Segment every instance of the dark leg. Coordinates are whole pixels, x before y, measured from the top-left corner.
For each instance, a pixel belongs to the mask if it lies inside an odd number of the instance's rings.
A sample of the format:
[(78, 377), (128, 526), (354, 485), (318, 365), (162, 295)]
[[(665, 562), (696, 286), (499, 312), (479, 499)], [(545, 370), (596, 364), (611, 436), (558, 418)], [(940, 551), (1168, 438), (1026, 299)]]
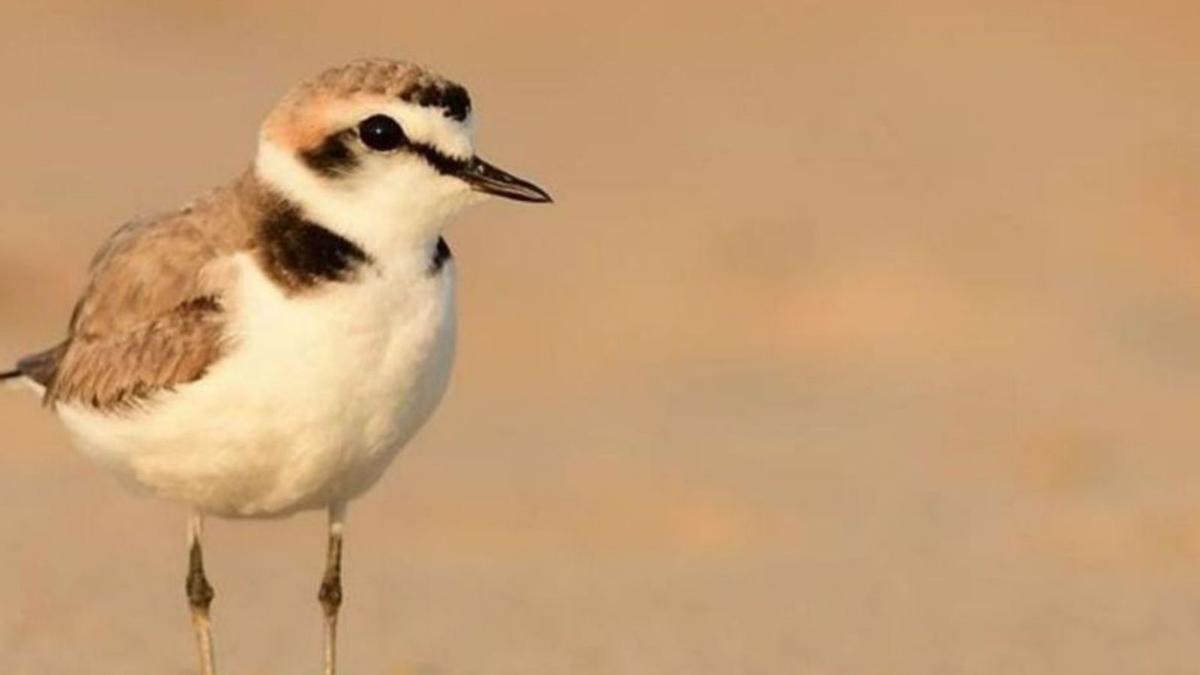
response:
[(214, 675), (215, 671), (209, 614), (209, 608), (215, 592), (204, 575), (201, 545), (201, 538), (203, 522), (203, 516), (196, 512), (191, 515), (189, 522), (189, 566), (186, 581), (186, 590), (191, 612), (191, 618), (199, 652), (201, 668), (201, 675)]
[(318, 595), (324, 614), (325, 642), (325, 675), (336, 675), (336, 633), (338, 612), (342, 602), (341, 569), (342, 533), (345, 512), (345, 504), (335, 504), (329, 508), (328, 543), (326, 567)]

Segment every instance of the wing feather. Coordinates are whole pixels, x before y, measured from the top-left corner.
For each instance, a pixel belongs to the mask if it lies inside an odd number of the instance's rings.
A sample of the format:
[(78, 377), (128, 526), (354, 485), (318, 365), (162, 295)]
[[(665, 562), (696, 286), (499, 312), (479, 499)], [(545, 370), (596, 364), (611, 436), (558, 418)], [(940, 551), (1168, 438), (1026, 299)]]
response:
[(71, 317), (67, 340), (52, 349), (22, 359), (18, 366), (23, 374), (45, 386), (45, 403), (73, 402), (105, 410), (139, 404), (155, 393), (198, 379), (227, 351), (226, 339), (228, 275), (222, 274), (232, 250), (227, 231), (223, 238), (211, 219), (230, 214), (214, 213), (211, 207), (199, 213), (194, 207), (165, 217), (130, 223), (114, 233), (91, 262), (89, 282)]

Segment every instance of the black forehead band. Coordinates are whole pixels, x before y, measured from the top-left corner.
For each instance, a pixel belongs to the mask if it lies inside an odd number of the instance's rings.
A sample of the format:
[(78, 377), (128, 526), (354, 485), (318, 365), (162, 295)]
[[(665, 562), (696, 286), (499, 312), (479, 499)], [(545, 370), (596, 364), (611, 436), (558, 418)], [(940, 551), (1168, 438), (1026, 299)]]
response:
[(400, 95), (401, 100), (425, 107), (438, 107), (443, 109), (446, 116), (459, 121), (464, 121), (471, 110), (471, 103), (469, 95), (464, 87), (451, 83), (437, 83), (412, 88)]

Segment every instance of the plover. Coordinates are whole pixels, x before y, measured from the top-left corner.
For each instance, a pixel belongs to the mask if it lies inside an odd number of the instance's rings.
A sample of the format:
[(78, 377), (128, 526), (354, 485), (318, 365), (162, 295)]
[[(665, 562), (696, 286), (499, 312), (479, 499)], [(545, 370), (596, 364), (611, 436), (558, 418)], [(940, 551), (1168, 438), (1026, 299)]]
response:
[(455, 349), (455, 265), (441, 230), (451, 215), (491, 195), (527, 202), (551, 202), (543, 189), (493, 166), (474, 154), (472, 104), (465, 88), (410, 62), (371, 58), (331, 69), (291, 90), (264, 120), (253, 165), (227, 184), (176, 211), (126, 224), (114, 233), (92, 261), (89, 281), (71, 316), (65, 341), (22, 360), (1, 378), (29, 383), (59, 417), (79, 450), (139, 490), (190, 505), (186, 588), (203, 674), (214, 673), (209, 610), (214, 593), (203, 572), (201, 535), (204, 516), (269, 519), (315, 508), (328, 511), (327, 563), (318, 595), (324, 614), (325, 673), (335, 671), (336, 621), (341, 600), (340, 563), (346, 504), (370, 488), (439, 403), (447, 384)]

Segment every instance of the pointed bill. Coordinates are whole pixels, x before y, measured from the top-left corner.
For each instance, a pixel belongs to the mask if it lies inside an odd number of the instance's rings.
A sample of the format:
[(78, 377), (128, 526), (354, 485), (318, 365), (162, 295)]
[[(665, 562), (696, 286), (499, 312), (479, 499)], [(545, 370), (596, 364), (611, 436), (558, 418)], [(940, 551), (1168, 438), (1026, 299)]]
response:
[(477, 157), (466, 164), (456, 175), (473, 187), (477, 191), (513, 200), (534, 203), (545, 203), (553, 201), (548, 193), (533, 183), (513, 175)]

